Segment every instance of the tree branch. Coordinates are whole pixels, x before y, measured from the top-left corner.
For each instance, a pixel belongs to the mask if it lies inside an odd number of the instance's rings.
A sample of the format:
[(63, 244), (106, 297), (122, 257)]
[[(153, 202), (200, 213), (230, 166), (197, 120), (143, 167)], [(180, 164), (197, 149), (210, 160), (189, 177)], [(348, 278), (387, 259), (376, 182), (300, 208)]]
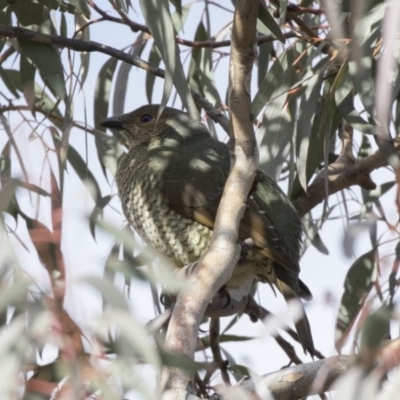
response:
[(124, 52), (100, 43), (92, 41), (87, 41), (76, 39), (72, 39), (59, 36), (50, 35), (37, 32), (28, 29), (17, 27), (12, 27), (0, 25), (0, 36), (15, 38), (23, 38), (34, 42), (55, 45), (68, 48), (80, 52), (99, 52), (131, 64), (159, 77), (164, 78), (165, 73), (163, 69), (155, 67), (140, 58), (129, 55)]
[[(246, 380), (233, 387), (233, 390), (239, 388), (248, 393), (268, 393), (275, 400), (294, 400), (328, 391), (335, 380), (349, 370), (355, 359), (355, 356), (334, 356), (326, 359), (285, 368), (281, 370), (265, 375), (258, 381), (251, 379)], [(228, 400), (229, 396), (223, 395), (222, 398)]]
[[(328, 166), (327, 170), (321, 170), (314, 180), (308, 188), (306, 193), (301, 194), (293, 203), (299, 215), (303, 216), (329, 196), (341, 190), (346, 189), (354, 185), (358, 185), (367, 190), (372, 190), (376, 188), (375, 184), (371, 179), (369, 175), (371, 172), (387, 164), (387, 160), (386, 155), (380, 150), (378, 150), (369, 156), (357, 160), (353, 163), (345, 162), (339, 159)], [(398, 154), (400, 150), (400, 144), (394, 145)], [(327, 175), (327, 181), (324, 179)]]
[[(326, 359), (298, 365), (280, 370), (263, 376), (260, 380), (256, 381), (252, 379), (245, 380), (232, 387), (227, 394), (222, 393), (222, 399), (227, 400), (232, 399), (229, 393), (234, 393), (241, 389), (247, 393), (264, 393), (268, 392), (274, 400), (293, 400), (322, 393), (331, 390), (332, 384), (341, 376), (348, 371), (358, 360), (357, 355), (349, 355), (347, 356), (334, 356)], [(400, 337), (382, 345), (377, 357), (373, 371), (382, 376), (392, 369), (400, 364)], [(372, 365), (367, 365), (366, 370)]]
[[(246, 200), (255, 178), (258, 165), (258, 153), (253, 128), (253, 120), (251, 112), (250, 90), (251, 72), (255, 57), (256, 33), (256, 24), (259, 6), (259, 0), (239, 0), (236, 4), (232, 34), (230, 107), (235, 158), (223, 194), (217, 215), (212, 238), (209, 248), (199, 261), (199, 265), (189, 277), (190, 291), (184, 291), (179, 294), (170, 322), (166, 340), (169, 350), (178, 355), (193, 359), (196, 346), (198, 330), (201, 319), (210, 301), (216, 293), (229, 278), (240, 256), (240, 248), (238, 234), (238, 228), (245, 209)], [(193, 392), (190, 372), (175, 368), (164, 369), (162, 379), (163, 399), (185, 399), (188, 393)]]
[(209, 338), (210, 336), (210, 348), (212, 352), (214, 361), (217, 365), (221, 372), (222, 380), (226, 385), (230, 385), (230, 380), (227, 367), (228, 363), (222, 359), (221, 350), (219, 345), (220, 323), (219, 318), (211, 318), (210, 321)]
[[(142, 69), (149, 73), (164, 79), (166, 73), (163, 69), (156, 67), (145, 61), (137, 57), (132, 56), (122, 51), (106, 45), (97, 42), (66, 38), (59, 36), (55, 36), (32, 31), (28, 29), (16, 27), (8, 27), (0, 24), (0, 36), (16, 38), (24, 38), (33, 42), (44, 43), (65, 47), (78, 52), (99, 52), (110, 56)], [(216, 123), (220, 123), (224, 130), (229, 134), (228, 120), (224, 115), (199, 94), (192, 90), (190, 90), (195, 101), (199, 106), (204, 108), (207, 113)], [(7, 57), (10, 55), (7, 53)], [(12, 53), (10, 49), (10, 54)]]
[[(145, 32), (151, 35), (149, 28), (132, 20), (125, 14), (118, 10), (116, 11), (120, 14), (121, 18), (111, 16), (106, 12), (98, 7), (94, 2), (90, 2), (90, 5), (101, 15), (104, 20), (125, 25), (129, 27), (134, 32)], [(176, 36), (175, 41), (179, 44), (193, 48), (218, 48), (231, 46), (231, 41), (230, 39), (218, 41), (213, 40), (201, 41), (195, 41), (189, 40)], [(294, 32), (286, 32), (282, 34), (286, 39), (290, 38), (309, 39), (317, 37), (313, 30), (320, 28), (318, 27), (310, 27), (308, 28), (312, 33), (309, 38), (304, 37), (300, 38), (298, 34)], [(265, 35), (257, 38), (257, 45), (278, 40), (275, 35)]]

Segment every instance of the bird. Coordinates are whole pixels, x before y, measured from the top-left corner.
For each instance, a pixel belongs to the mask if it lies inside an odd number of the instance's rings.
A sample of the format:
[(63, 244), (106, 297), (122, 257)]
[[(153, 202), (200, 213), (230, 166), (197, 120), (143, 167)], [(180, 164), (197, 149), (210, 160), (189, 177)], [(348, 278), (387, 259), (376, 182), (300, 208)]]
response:
[[(230, 169), (231, 159), (228, 145), (212, 137), (209, 131), (201, 121), (193, 118), (187, 113), (171, 107), (164, 107), (161, 112), (159, 104), (149, 104), (123, 115), (110, 117), (100, 122), (100, 126), (120, 131), (129, 146), (128, 150), (119, 161), (116, 173), (116, 183), (124, 214), (131, 225), (143, 240), (173, 261), (177, 268), (196, 262), (208, 248), (211, 238), (217, 210)], [(238, 288), (250, 273), (256, 279), (267, 282), (277, 287), (287, 301), (294, 299), (310, 300), (313, 296), (307, 286), (299, 278), (299, 262), (303, 230), (301, 221), (294, 207), (276, 182), (260, 169), (257, 179), (247, 201), (246, 209), (239, 228), (239, 238), (244, 241), (250, 239), (253, 245), (249, 248), (244, 261), (236, 266), (231, 277), (225, 284), (225, 288)], [(299, 339), (305, 352), (314, 355), (314, 345), (309, 322), (303, 307), (303, 315), (295, 324)]]

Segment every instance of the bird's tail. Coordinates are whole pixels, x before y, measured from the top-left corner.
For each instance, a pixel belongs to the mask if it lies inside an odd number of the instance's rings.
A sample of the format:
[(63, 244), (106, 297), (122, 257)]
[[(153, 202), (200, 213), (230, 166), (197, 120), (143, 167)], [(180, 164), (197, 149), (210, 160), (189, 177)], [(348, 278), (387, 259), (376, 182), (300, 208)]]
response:
[(305, 310), (299, 295), (294, 292), (294, 290), (281, 280), (277, 279), (275, 284), (284, 297), (287, 302), (297, 301), (301, 306), (301, 310), (302, 314), (300, 318), (295, 323), (296, 330), (298, 334), (300, 343), (302, 344), (304, 351), (309, 353), (313, 358), (314, 354), (314, 344), (309, 321), (305, 312)]

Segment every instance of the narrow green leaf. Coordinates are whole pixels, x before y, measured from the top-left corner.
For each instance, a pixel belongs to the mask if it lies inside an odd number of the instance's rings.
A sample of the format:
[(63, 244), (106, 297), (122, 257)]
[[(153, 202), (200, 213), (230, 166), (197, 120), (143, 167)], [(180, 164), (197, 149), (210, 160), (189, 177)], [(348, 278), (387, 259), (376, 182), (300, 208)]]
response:
[[(11, 8), (7, 0), (0, 0), (0, 23), (6, 26), (12, 25), (11, 24)], [(4, 46), (5, 42), (5, 37), (1, 44), (1, 48)]]
[(115, 0), (116, 5), (118, 6), (119, 10), (125, 13), (129, 12), (128, 11), (126, 7), (126, 5), (124, 1), (125, 0)]
[(357, 39), (357, 44), (360, 48), (360, 52), (354, 54), (360, 54), (360, 58), (349, 61), (349, 71), (353, 84), (368, 115), (369, 122), (373, 124), (374, 118), (374, 96), (372, 95), (375, 91), (373, 73), (375, 69), (374, 65), (376, 61), (373, 55), (375, 50), (375, 46), (381, 35), (381, 23), (386, 6), (386, 4), (379, 4), (368, 11), (360, 20), (356, 25), (354, 29), (354, 34)]
[(300, 183), (304, 190), (306, 191), (308, 183), (307, 168), (307, 160), (310, 149), (314, 150), (314, 145), (310, 140), (312, 123), (316, 110), (319, 98), (322, 82), (322, 74), (315, 74), (309, 81), (306, 91), (301, 97), (301, 102), (299, 106), (299, 116), (297, 124), (296, 147), (296, 151), (297, 159), (296, 166)]
[(344, 286), (345, 290), (342, 298), (336, 322), (336, 330), (335, 334), (336, 342), (336, 348), (339, 352), (344, 343), (345, 338), (355, 321), (359, 312), (364, 304), (373, 284), (373, 275), (375, 268), (375, 251), (371, 250), (360, 257), (353, 263), (349, 270), (345, 279)]
[(117, 64), (117, 59), (111, 57), (103, 66), (100, 70), (97, 78), (95, 87), (94, 104), (94, 125), (97, 129), (105, 131), (105, 128), (99, 126), (99, 122), (104, 119), (108, 117), (108, 107), (110, 99), (110, 95), (111, 85), (113, 77)]
[[(156, 77), (154, 74), (146, 74), (146, 94), (148, 101), (149, 104), (153, 103), (152, 102), (152, 98), (154, 85)], [(161, 61), (161, 56), (156, 45), (154, 44), (153, 43), (149, 56), (149, 63), (157, 67), (160, 65)]]
[(15, 70), (5, 69), (3, 69), (0, 65), (0, 76), (3, 81), (3, 82), (7, 87), (10, 92), (17, 98), (19, 98), (19, 94), (18, 91), (22, 91), (22, 88), (20, 76), (19, 72)]
[[(71, 165), (82, 182), (88, 181), (93, 189), (89, 191), (96, 205), (101, 195), (101, 191), (96, 178), (95, 177), (88, 167), (87, 164), (73, 146), (68, 146), (67, 160)], [(61, 137), (57, 135), (53, 131), (53, 139), (56, 147), (60, 147), (59, 146), (61, 142)]]
[[(126, 98), (126, 94), (128, 86), (128, 80), (132, 65), (124, 62), (120, 64), (117, 75), (116, 74), (115, 87), (119, 89), (114, 91), (113, 104), (113, 115), (119, 115), (123, 114), (124, 110), (124, 106)], [(145, 47), (148, 42), (147, 38), (147, 34), (142, 32), (142, 33), (138, 35), (134, 43), (131, 47), (129, 53), (133, 57), (140, 57)], [(152, 75), (151, 73), (146, 75)]]
[[(294, 60), (294, 54), (293, 50), (287, 50), (278, 57), (273, 64), (262, 82), (252, 102), (252, 109), (254, 114), (258, 115), (269, 100), (282, 94), (288, 90), (287, 77), (292, 76), (294, 72), (294, 67), (292, 64)], [(282, 82), (284, 87), (280, 88), (280, 87)]]
[(92, 276), (83, 279), (83, 281), (89, 284), (97, 289), (101, 294), (105, 302), (113, 308), (113, 312), (117, 310), (121, 312), (122, 311), (129, 312), (129, 308), (127, 303), (124, 297), (120, 291), (113, 285), (113, 283), (106, 279)]
[(90, 10), (88, 6), (87, 0), (69, 0), (70, 3), (76, 8), (79, 13), (83, 14), (86, 18), (90, 18)]
[(264, 3), (265, 2), (260, 2), (260, 4), (258, 18), (277, 38), (279, 40), (283, 43), (285, 43), (286, 39), (283, 34), (277, 23), (269, 11)]
[(372, 149), (371, 144), (369, 138), (365, 135), (363, 135), (362, 138), (362, 142), (358, 151), (357, 158), (364, 158), (372, 154)]
[[(88, 21), (80, 15), (75, 13), (75, 26), (79, 29), (85, 26), (84, 30), (80, 32), (76, 38), (85, 41), (90, 41), (90, 26), (86, 26)], [(87, 77), (89, 71), (90, 57), (90, 52), (80, 52), (81, 61), (80, 76), (80, 85), (82, 89)]]
[(68, 37), (68, 28), (66, 18), (64, 13), (61, 14), (60, 29), (60, 36), (65, 38)]
[(33, 64), (30, 59), (21, 54), (20, 61), (20, 74), (24, 96), (27, 103), (28, 107), (32, 110), (35, 104), (35, 80), (36, 68)]
[(95, 143), (98, 157), (103, 167), (110, 171), (113, 177), (116, 172), (118, 161), (120, 157), (123, 153), (122, 147), (119, 141), (115, 135), (108, 135), (100, 130), (95, 130)]
[[(192, 56), (189, 68), (188, 78), (191, 86), (194, 84), (195, 91), (197, 91), (209, 100), (214, 106), (219, 107), (221, 100), (218, 92), (216, 88), (216, 84), (212, 67), (212, 53), (211, 49), (203, 48), (197, 48), (192, 51)], [(197, 41), (203, 41), (209, 38), (202, 20), (197, 28), (194, 40)]]
[(159, 50), (165, 65), (165, 74), (163, 95), (160, 103), (161, 105), (159, 113), (161, 113), (163, 108), (166, 106), (172, 91), (173, 85), (173, 79), (175, 71), (176, 56), (175, 35), (167, 0), (140, 0), (140, 6), (147, 24), (154, 38), (154, 41)]
[(383, 342), (391, 338), (390, 329), (390, 325), (393, 314), (392, 310), (387, 305), (383, 305), (379, 309), (370, 314), (363, 325), (360, 346), (360, 354), (368, 357), (368, 355), (375, 355), (378, 350), (382, 345)]
[(16, 1), (11, 3), (10, 6), (11, 10), (15, 13), (19, 23), (23, 26), (34, 25), (40, 25), (43, 20), (45, 15), (45, 11), (44, 7), (40, 4), (36, 2), (29, 0), (24, 0), (22, 1)]
[[(395, 181), (390, 181), (377, 186), (376, 189), (369, 191), (363, 191), (363, 206), (367, 207), (368, 208), (372, 207), (372, 204), (377, 204), (381, 197), (386, 193), (395, 185)], [(362, 211), (360, 215), (363, 215)]]
[(269, 60), (270, 62), (270, 56), (273, 49), (273, 43), (271, 42), (267, 42), (259, 46), (259, 52), (257, 60), (258, 62), (257, 79), (258, 77), (258, 87), (259, 89), (262, 82), (265, 77), (268, 70)]
[(346, 64), (344, 64), (341, 69), (338, 76), (340, 75), (340, 81), (338, 81), (338, 85), (335, 91), (335, 101), (339, 111), (342, 117), (355, 129), (365, 133), (371, 134), (375, 134), (376, 130), (375, 126), (371, 124), (364, 120), (361, 116), (356, 110), (354, 104), (354, 87)]
[(172, 90), (174, 84), (184, 106), (193, 117), (197, 118), (198, 114), (197, 109), (191, 96), (184, 72), (182, 64), (180, 60), (180, 53), (179, 48), (175, 42), (175, 34), (170, 12), (169, 7), (168, 0), (140, 0), (140, 6), (147, 24), (151, 30), (155, 43), (159, 50), (165, 65), (165, 74), (163, 95), (160, 103), (161, 105), (159, 112), (165, 107), (170, 97)]
[(39, 71), (44, 81), (54, 93), (55, 95), (61, 99), (65, 99), (66, 94), (64, 76), (59, 52), (51, 45), (43, 43), (33, 42), (26, 39), (19, 38), (18, 41), (21, 49), (21, 53), (32, 61)]
[[(241, 342), (253, 340), (256, 338), (254, 337), (249, 336), (235, 335), (221, 334), (219, 337), (219, 341), (220, 343), (227, 342)], [(210, 347), (210, 342), (209, 335), (205, 337), (201, 338), (202, 343), (205, 349), (206, 348)]]
[(94, 240), (96, 240), (96, 233), (95, 229), (96, 223), (97, 218), (102, 217), (104, 208), (105, 208), (114, 196), (109, 194), (109, 195), (102, 197), (100, 197), (98, 201), (94, 207), (92, 212), (90, 214), (89, 221), (89, 225), (90, 233), (91, 233)]
[(281, 26), (285, 25), (286, 21), (286, 17), (288, 1), (286, 0), (280, 0), (279, 3), (279, 12), (280, 10), (279, 17), (279, 23)]

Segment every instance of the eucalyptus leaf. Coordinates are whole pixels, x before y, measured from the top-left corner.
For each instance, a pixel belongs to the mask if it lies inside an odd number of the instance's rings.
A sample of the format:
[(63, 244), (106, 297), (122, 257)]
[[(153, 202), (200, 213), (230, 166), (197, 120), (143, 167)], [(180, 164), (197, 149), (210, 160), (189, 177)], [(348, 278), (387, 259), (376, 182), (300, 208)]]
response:
[(63, 69), (59, 52), (52, 46), (48, 44), (30, 41), (22, 38), (18, 38), (18, 42), (21, 48), (21, 52), (25, 57), (29, 58), (40, 72), (45, 83), (51, 88), (55, 95), (61, 99), (65, 99), (66, 93)]
[(345, 290), (342, 296), (336, 323), (335, 340), (336, 338), (336, 347), (339, 352), (342, 347), (346, 336), (353, 325), (358, 314), (364, 304), (369, 293), (373, 285), (373, 274), (375, 270), (375, 251), (371, 250), (358, 258), (352, 265), (349, 270), (345, 279), (344, 286)]
[(258, 17), (261, 22), (277, 37), (277, 39), (284, 43), (286, 42), (286, 39), (283, 34), (281, 30), (272, 15), (271, 15), (264, 2), (260, 2), (259, 12)]

